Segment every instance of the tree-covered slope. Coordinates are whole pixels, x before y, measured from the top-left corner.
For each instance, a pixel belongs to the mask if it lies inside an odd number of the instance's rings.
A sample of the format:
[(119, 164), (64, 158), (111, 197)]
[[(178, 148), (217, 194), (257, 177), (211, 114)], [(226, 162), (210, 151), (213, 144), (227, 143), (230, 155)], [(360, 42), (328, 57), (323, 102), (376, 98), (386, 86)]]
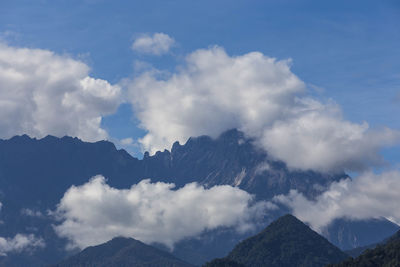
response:
[[(346, 254), (330, 243), (323, 237), (311, 229), (292, 215), (285, 215), (272, 223), (260, 233), (241, 242), (232, 250), (226, 258), (227, 259), (249, 267), (263, 266), (274, 267), (292, 267), (297, 266), (312, 267), (323, 266), (330, 263), (337, 263), (349, 257)], [(205, 266), (225, 266), (223, 265), (216, 265), (218, 261), (214, 261)]]
[(331, 267), (372, 267), (376, 266), (383, 267), (395, 267), (400, 266), (400, 231), (393, 236), (384, 244), (378, 245), (376, 248), (367, 250), (357, 258), (352, 258), (345, 261), (339, 264), (333, 265), (328, 265)]

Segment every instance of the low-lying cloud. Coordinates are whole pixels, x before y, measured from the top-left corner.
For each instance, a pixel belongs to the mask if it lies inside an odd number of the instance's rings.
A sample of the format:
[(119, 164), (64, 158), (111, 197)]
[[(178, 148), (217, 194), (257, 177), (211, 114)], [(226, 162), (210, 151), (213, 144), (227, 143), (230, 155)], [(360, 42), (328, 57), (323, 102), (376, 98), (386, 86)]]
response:
[(170, 148), (174, 141), (185, 142), (191, 136), (208, 135), (215, 137), (232, 127), (244, 131), (247, 135), (256, 139), (258, 143), (274, 157), (284, 161), (292, 168), (326, 171), (360, 170), (383, 163), (378, 151), (383, 147), (399, 141), (399, 133), (389, 129), (371, 131), (367, 123), (358, 124), (343, 120), (340, 108), (333, 102), (323, 103), (306, 96), (305, 84), (291, 71), (291, 60), (278, 60), (266, 56), (259, 52), (254, 52), (238, 56), (229, 56), (220, 46), (194, 51), (186, 59), (186, 65), (178, 67), (177, 71), (168, 75), (157, 70), (148, 71), (137, 77), (131, 82), (129, 88), (130, 100), (141, 123), (141, 127), (149, 132), (140, 141), (144, 149), (153, 153), (164, 148)]
[(147, 243), (158, 242), (172, 248), (174, 243), (185, 238), (198, 235), (204, 231), (224, 227), (233, 227), (240, 231), (246, 231), (250, 229), (264, 216), (267, 209), (273, 209), (274, 205), (263, 202), (255, 202), (250, 194), (238, 188), (224, 185), (206, 189), (195, 183), (188, 184), (182, 188), (174, 190), (174, 185), (160, 182), (152, 183), (148, 180), (144, 180), (128, 189), (119, 189), (113, 188), (106, 184), (105, 178), (101, 176), (95, 176), (87, 183), (80, 186), (73, 186), (67, 191), (57, 207), (56, 213), (61, 223), (54, 228), (59, 235), (69, 239), (72, 247), (84, 248), (88, 246), (105, 242), (116, 236), (132, 237)]
[(8, 238), (0, 237), (0, 256), (5, 256), (8, 254), (6, 253), (15, 252), (19, 252), (32, 250), (45, 247), (45, 243), (44, 243), (43, 239), (35, 237), (33, 234), (17, 234), (12, 238)]
[(310, 200), (296, 190), (292, 190), (288, 195), (282, 195), (275, 197), (274, 201), (287, 205), (293, 210), (293, 214), (301, 220), (310, 224), (312, 228), (320, 232), (334, 220), (340, 218), (345, 218), (358, 220), (384, 217), (395, 222), (400, 223), (400, 208), (398, 204), (400, 201), (400, 171), (392, 171), (379, 174), (365, 173), (361, 175), (353, 180), (347, 179), (332, 183), (327, 191), (318, 196), (315, 200)]
[(36, 137), (42, 137), (49, 135), (62, 136), (66, 135), (75, 136), (87, 141), (95, 141), (105, 139), (109, 136), (106, 131), (101, 128), (101, 121), (103, 116), (114, 113), (120, 103), (121, 90), (119, 86), (112, 85), (104, 80), (94, 78), (89, 76), (89, 67), (84, 63), (66, 56), (61, 56), (47, 50), (10, 47), (0, 42), (0, 138), (8, 138), (18, 134), (26, 134)]

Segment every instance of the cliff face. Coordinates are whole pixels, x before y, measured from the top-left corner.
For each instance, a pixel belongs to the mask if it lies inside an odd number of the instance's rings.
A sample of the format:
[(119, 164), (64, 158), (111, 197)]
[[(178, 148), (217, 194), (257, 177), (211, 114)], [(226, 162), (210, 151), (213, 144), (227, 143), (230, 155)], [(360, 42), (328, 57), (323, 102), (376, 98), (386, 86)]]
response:
[(291, 189), (296, 189), (311, 198), (319, 193), (315, 184), (323, 187), (333, 182), (348, 176), (344, 174), (323, 174), (310, 171), (297, 171), (289, 170), (283, 162), (275, 160), (254, 145), (252, 140), (245, 137), (239, 130), (229, 130), (216, 139), (205, 136), (190, 138), (183, 146), (176, 142), (170, 151), (158, 152), (152, 157), (146, 154), (142, 162), (147, 177), (162, 177), (180, 186), (190, 182), (197, 182), (208, 187), (215, 185), (226, 184), (239, 187), (255, 195), (260, 199), (267, 199), (277, 194), (286, 194)]

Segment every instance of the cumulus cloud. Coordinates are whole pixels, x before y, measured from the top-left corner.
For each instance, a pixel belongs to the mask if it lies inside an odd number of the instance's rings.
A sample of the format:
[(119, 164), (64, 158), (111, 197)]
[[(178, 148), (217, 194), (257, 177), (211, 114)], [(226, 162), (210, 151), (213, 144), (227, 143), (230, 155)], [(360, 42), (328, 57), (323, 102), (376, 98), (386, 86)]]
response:
[(275, 207), (265, 202), (254, 203), (251, 195), (244, 191), (230, 186), (217, 186), (207, 189), (195, 183), (188, 184), (182, 188), (174, 190), (174, 185), (160, 182), (152, 183), (148, 180), (144, 180), (128, 189), (118, 189), (110, 187), (102, 176), (95, 176), (87, 183), (81, 186), (73, 186), (67, 191), (57, 207), (56, 214), (62, 222), (54, 228), (60, 236), (71, 239), (71, 246), (81, 248), (105, 242), (116, 236), (132, 237), (147, 243), (157, 242), (162, 243), (172, 248), (174, 243), (184, 238), (195, 236), (206, 230), (211, 230), (220, 227), (234, 227), (239, 231), (245, 231), (251, 229), (257, 221), (263, 216), (266, 209), (271, 209)]
[(289, 61), (276, 61), (275, 59), (266, 57), (260, 53), (251, 53), (236, 57), (229, 57), (222, 48), (214, 47), (207, 50), (199, 50), (189, 55), (187, 59), (187, 66), (166, 79), (158, 79), (156, 71), (147, 72), (135, 79), (130, 86), (130, 93), (132, 102), (142, 126), (150, 132), (141, 141), (145, 148), (154, 151), (170, 146), (174, 141), (186, 142), (187, 137), (206, 134), (216, 137), (223, 131), (232, 128), (242, 128), (253, 131), (260, 130), (265, 126), (272, 123), (275, 119), (287, 113), (287, 108), (294, 103), (294, 95), (303, 91), (304, 85), (295, 75), (290, 72)]
[(11, 47), (0, 43), (0, 106), (1, 110), (0, 119), (0, 138), (7, 138), (19, 134), (26, 134), (36, 137), (42, 137), (49, 134), (57, 136), (71, 135), (76, 136), (88, 141), (107, 139), (107, 132), (101, 128), (102, 116), (115, 112), (120, 102), (121, 89), (117, 86), (110, 84), (104, 80), (94, 78), (89, 76), (89, 67), (84, 63), (66, 56), (61, 56), (46, 50)]
[(26, 235), (24, 234), (17, 234), (12, 238), (8, 238), (0, 237), (0, 256), (5, 256), (10, 252), (19, 252), (27, 250), (32, 250), (38, 248), (43, 248), (45, 245), (43, 239), (35, 237), (33, 234)]
[(278, 60), (266, 56), (258, 52), (254, 52), (238, 56), (229, 56), (220, 46), (194, 51), (186, 58), (186, 65), (182, 66), (174, 73), (167, 75), (162, 72), (155, 70), (145, 72), (131, 81), (129, 88), (130, 99), (142, 128), (149, 131), (140, 141), (144, 149), (152, 153), (170, 147), (174, 141), (185, 142), (189, 136), (208, 135), (215, 137), (224, 131), (233, 128), (238, 128), (254, 139), (273, 156), (286, 162), (289, 167), (325, 171), (360, 170), (371, 164), (380, 164), (382, 161), (378, 153), (382, 146), (391, 144), (399, 140), (399, 133), (388, 129), (381, 131), (370, 131), (367, 123), (358, 124), (343, 120), (339, 106), (332, 102), (322, 103), (305, 95), (305, 84), (290, 70), (291, 60)]
[(328, 104), (324, 105), (311, 99), (299, 99), (293, 109), (293, 114), (283, 120), (278, 120), (270, 127), (264, 129), (263, 133), (259, 140), (261, 144), (266, 150), (279, 159), (283, 160), (291, 167), (302, 169), (312, 169), (324, 172), (349, 170), (352, 171), (360, 171), (372, 166), (379, 166), (385, 164), (379, 153), (382, 147), (392, 145), (400, 140), (400, 136), (399, 132), (387, 128), (379, 130), (370, 130), (367, 123), (358, 124), (347, 121), (342, 118), (340, 110), (336, 105)]
[(301, 220), (310, 224), (312, 228), (320, 232), (335, 219), (339, 218), (358, 219), (380, 218), (384, 217), (395, 222), (400, 223), (400, 209), (398, 204), (400, 201), (400, 171), (392, 171), (379, 174), (365, 173), (361, 175), (353, 180), (347, 179), (332, 183), (327, 191), (318, 196), (315, 200), (310, 200), (300, 193), (295, 190), (290, 191), (289, 195), (284, 195), (276, 196), (274, 201), (287, 205), (293, 210), (293, 214)]
[(164, 33), (155, 33), (152, 35), (143, 35), (136, 39), (134, 41), (132, 45), (132, 49), (137, 52), (147, 54), (159, 55), (166, 54), (171, 48), (175, 43), (175, 40), (168, 35)]

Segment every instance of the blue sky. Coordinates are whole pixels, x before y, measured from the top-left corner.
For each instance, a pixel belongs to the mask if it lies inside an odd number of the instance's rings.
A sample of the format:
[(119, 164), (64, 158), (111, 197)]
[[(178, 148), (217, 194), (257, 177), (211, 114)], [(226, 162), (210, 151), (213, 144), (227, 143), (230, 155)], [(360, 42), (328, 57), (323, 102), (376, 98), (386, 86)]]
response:
[[(45, 49), (61, 54), (67, 54), (84, 61), (91, 67), (91, 76), (115, 83), (126, 77), (133, 77), (135, 73), (134, 65), (137, 60), (147, 62), (158, 68), (172, 70), (181, 63), (187, 54), (197, 49), (217, 45), (224, 47), (229, 55), (240, 55), (253, 51), (260, 51), (266, 55), (280, 59), (293, 58), (292, 71), (308, 84), (312, 96), (322, 100), (333, 99), (342, 107), (345, 118), (354, 122), (366, 121), (373, 127), (386, 126), (400, 130), (400, 52), (400, 3), (396, 1), (201, 1), (125, 1), (81, 0), (33, 1), (1, 0), (0, 5), (0, 35), (9, 45)], [(144, 131), (137, 128), (138, 121), (134, 118), (129, 104), (121, 105), (117, 113), (103, 118), (103, 126), (113, 138), (139, 137), (144, 135)], [(135, 38), (145, 33), (151, 34), (156, 32), (163, 32), (176, 39), (176, 44), (169, 54), (159, 57), (132, 52), (131, 45)], [(400, 159), (397, 147), (385, 150), (386, 157), (394, 162)], [(311, 90), (314, 86), (323, 90)]]

